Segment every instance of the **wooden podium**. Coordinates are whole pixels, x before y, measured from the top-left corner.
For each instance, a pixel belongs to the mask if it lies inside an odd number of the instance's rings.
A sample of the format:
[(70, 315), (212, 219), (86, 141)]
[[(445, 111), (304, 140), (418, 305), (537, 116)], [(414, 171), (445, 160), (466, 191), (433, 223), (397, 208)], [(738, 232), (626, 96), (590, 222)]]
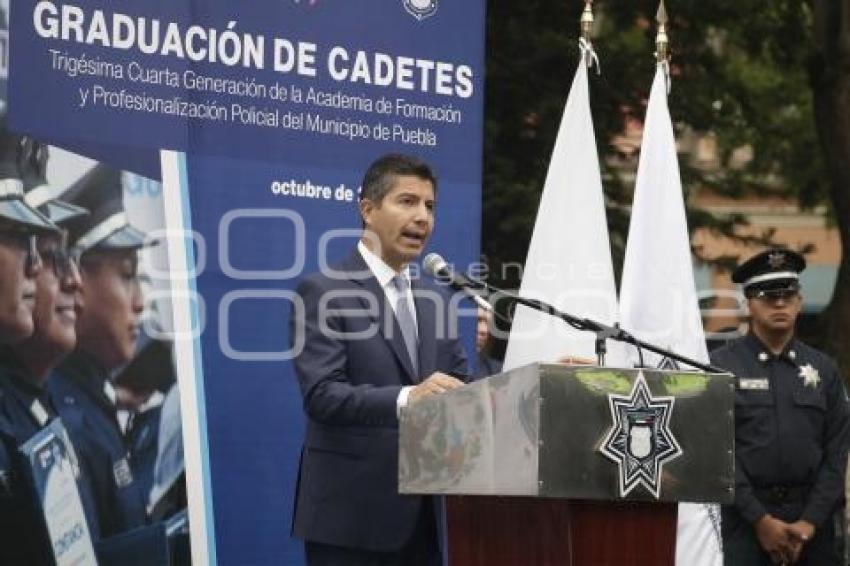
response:
[(734, 387), (731, 375), (655, 370), (624, 370), (599, 367), (533, 364), (475, 382), (457, 390), (419, 402), (405, 411), (400, 425), (399, 484), (400, 493), (446, 495), (448, 550), (451, 566), (510, 564), (568, 564), (573, 565), (674, 564), (677, 502), (732, 502), (734, 471), (733, 421)]

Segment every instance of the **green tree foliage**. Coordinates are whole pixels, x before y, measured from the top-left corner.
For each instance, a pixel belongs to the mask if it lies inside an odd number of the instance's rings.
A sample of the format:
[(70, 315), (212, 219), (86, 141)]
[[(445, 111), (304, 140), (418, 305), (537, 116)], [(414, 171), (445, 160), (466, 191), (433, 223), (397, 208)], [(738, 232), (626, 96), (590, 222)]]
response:
[[(836, 74), (850, 75), (846, 34), (843, 45), (843, 68), (816, 37), (816, 21), (831, 29), (840, 21), (850, 29), (850, 0), (775, 0), (767, 3), (762, 0), (670, 0), (666, 3), (671, 54), (672, 90), (669, 97), (671, 112), (678, 132), (712, 133), (716, 137), (720, 161), (715, 167), (698, 167), (686, 156), (679, 156), (686, 196), (706, 187), (729, 197), (778, 194), (795, 196), (803, 207), (834, 203), (834, 191), (850, 192), (850, 173), (843, 182), (831, 173), (819, 140), (833, 144), (815, 125), (816, 69), (824, 82)], [(584, 3), (580, 1), (527, 0), (521, 3), (495, 0), (488, 3), (488, 43), (484, 186), (484, 251), (491, 264), (491, 276), (503, 284), (517, 284), (516, 269), (501, 273), (500, 266), (506, 262), (524, 262), (540, 194), (567, 94), (578, 62), (579, 20)], [(593, 43), (602, 65), (602, 76), (591, 73), (590, 90), (616, 266), (622, 261), (637, 154), (625, 154), (612, 143), (630, 119), (642, 120), (655, 66), (654, 50), (656, 1), (621, 0), (595, 3), (596, 22)], [(747, 223), (743, 216), (716, 217), (701, 210), (689, 209), (690, 229), (705, 227), (719, 234), (732, 235), (736, 226)], [(752, 147), (751, 159), (733, 167), (736, 148)], [(839, 225), (850, 224), (850, 211), (843, 217), (831, 216)], [(850, 311), (835, 328), (850, 329)], [(769, 242), (771, 232), (750, 239)], [(844, 107), (850, 107), (850, 90), (844, 92)], [(831, 127), (827, 117), (820, 130)]]

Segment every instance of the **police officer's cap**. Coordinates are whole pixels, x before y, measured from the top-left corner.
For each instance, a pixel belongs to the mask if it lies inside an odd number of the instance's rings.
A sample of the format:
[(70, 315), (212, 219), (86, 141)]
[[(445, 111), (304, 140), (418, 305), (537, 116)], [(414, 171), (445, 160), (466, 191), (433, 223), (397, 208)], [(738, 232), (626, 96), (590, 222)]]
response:
[(90, 213), (85, 209), (57, 199), (56, 195), (61, 191), (56, 187), (48, 184), (46, 177), (46, 170), (48, 158), (48, 147), (41, 143), (34, 143), (32, 150), (21, 165), (21, 172), (24, 194), (24, 200), (27, 204), (36, 209), (56, 225), (63, 225), (86, 216)]
[(129, 223), (123, 204), (123, 191), (122, 172), (104, 164), (98, 164), (88, 172), (61, 195), (62, 199), (76, 206), (84, 208), (90, 212), (90, 216), (69, 225), (69, 243), (80, 254), (94, 250), (113, 250), (138, 249), (145, 245), (145, 235)]
[(23, 200), (24, 194), (20, 168), (21, 162), (28, 158), (27, 152), (31, 150), (33, 144), (29, 138), (15, 134), (8, 130), (5, 125), (5, 120), (0, 120), (0, 229), (6, 230), (13, 229), (31, 233), (54, 233), (59, 230), (51, 221), (32, 207)]
[(752, 257), (743, 263), (733, 272), (732, 281), (742, 285), (745, 293), (749, 296), (758, 291), (795, 291), (799, 289), (799, 274), (806, 268), (806, 261), (802, 255), (792, 250), (785, 248), (770, 248)]

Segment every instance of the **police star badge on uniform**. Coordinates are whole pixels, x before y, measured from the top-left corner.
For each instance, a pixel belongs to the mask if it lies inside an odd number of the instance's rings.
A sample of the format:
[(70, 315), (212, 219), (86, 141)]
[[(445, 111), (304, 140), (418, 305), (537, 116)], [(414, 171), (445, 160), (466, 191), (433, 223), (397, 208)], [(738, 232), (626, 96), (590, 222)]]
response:
[(655, 497), (659, 499), (663, 465), (681, 455), (682, 451), (669, 426), (675, 400), (672, 396), (652, 396), (644, 377), (640, 371), (629, 395), (608, 394), (609, 406), (613, 423), (599, 449), (605, 457), (618, 464), (620, 497), (624, 497), (640, 484)]
[(820, 382), (820, 376), (818, 370), (810, 364), (807, 364), (800, 367), (800, 371), (798, 375), (802, 378), (803, 386), (815, 388)]

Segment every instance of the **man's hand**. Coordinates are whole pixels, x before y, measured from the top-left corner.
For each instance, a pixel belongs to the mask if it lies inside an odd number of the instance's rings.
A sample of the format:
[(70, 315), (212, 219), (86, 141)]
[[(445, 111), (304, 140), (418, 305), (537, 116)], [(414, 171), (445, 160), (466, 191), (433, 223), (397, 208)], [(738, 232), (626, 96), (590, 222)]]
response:
[(412, 404), (422, 399), (432, 395), (440, 394), (464, 385), (464, 383), (456, 378), (440, 372), (435, 372), (411, 390), (407, 401)]
[(813, 538), (815, 533), (815, 526), (807, 521), (803, 520), (798, 520), (788, 526), (789, 535), (792, 541), (793, 550), (794, 550), (791, 563), (796, 563), (805, 544)]
[(791, 537), (790, 525), (767, 514), (766, 514), (755, 523), (755, 529), (758, 540), (761, 546), (769, 555), (774, 564), (791, 564), (796, 554), (794, 548), (796, 545)]

